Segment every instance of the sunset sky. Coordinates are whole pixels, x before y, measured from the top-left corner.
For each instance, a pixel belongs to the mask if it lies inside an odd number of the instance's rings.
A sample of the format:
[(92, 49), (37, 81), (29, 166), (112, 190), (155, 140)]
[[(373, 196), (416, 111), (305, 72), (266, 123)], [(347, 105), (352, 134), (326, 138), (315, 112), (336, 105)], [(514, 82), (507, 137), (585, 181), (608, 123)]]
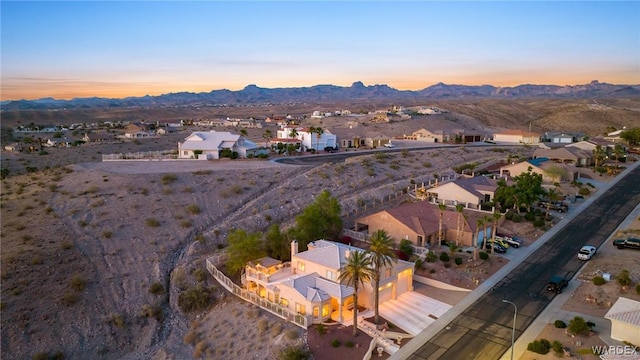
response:
[(317, 2), (295, 1), (273, 2), (221, 2), (217, 1), (167, 2), (17, 2), (2, 0), (1, 6), (1, 100), (32, 99), (47, 97), (62, 99), (93, 96), (106, 97), (142, 96), (184, 91), (197, 92), (221, 89), (239, 90), (252, 83), (265, 88), (310, 86), (320, 84), (347, 86), (361, 80), (365, 85), (384, 84), (402, 90), (418, 90), (440, 82), (450, 84), (512, 86), (523, 84), (581, 85), (594, 80), (617, 84), (640, 84), (640, 2), (545, 2), (422, 1), (400, 2), (363, 1), (349, 2)]

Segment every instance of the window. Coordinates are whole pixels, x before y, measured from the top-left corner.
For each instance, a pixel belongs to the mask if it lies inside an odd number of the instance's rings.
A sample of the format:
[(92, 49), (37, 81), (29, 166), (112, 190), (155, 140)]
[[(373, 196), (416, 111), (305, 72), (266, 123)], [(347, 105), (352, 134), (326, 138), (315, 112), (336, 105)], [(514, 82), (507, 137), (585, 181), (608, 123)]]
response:
[(391, 277), (392, 273), (392, 269), (390, 268), (386, 268), (385, 271), (385, 278), (387, 278)]
[(186, 149), (184, 152), (183, 150), (183, 155), (188, 155), (188, 151)]
[(329, 316), (330, 312), (330, 305), (328, 304), (324, 304), (322, 308), (322, 316), (324, 317)]
[(305, 309), (305, 305), (303, 304), (296, 303), (295, 307), (295, 311), (298, 313), (302, 315), (304, 315), (306, 314)]
[(319, 319), (319, 308), (318, 306), (314, 306), (313, 309), (313, 316), (315, 319)]
[(327, 270), (326, 273), (326, 278), (330, 280), (334, 280), (334, 275), (333, 271)]
[(301, 262), (298, 262), (298, 269), (302, 271), (303, 273), (305, 270), (305, 263)]
[(288, 300), (285, 298), (280, 298), (280, 304), (284, 307), (288, 307)]

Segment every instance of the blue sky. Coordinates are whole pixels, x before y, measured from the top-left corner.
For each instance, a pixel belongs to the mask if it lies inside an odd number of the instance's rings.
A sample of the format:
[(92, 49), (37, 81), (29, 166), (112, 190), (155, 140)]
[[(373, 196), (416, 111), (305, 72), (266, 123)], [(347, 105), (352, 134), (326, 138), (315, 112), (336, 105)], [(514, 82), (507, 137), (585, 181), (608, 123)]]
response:
[(120, 97), (183, 91), (238, 90), (251, 83), (266, 88), (310, 86), (323, 83), (347, 86), (356, 81), (363, 81), (366, 85), (385, 84), (399, 89), (416, 90), (441, 82), (452, 84), (511, 86), (522, 84), (583, 84), (592, 80), (620, 84), (640, 84), (640, 2), (537, 2), (431, 1), (391, 2), (376, 1), (332, 2), (246, 2), (197, 1), (193, 2), (17, 2), (0, 1), (1, 18), (1, 100), (44, 97), (67, 98), (93, 96)]

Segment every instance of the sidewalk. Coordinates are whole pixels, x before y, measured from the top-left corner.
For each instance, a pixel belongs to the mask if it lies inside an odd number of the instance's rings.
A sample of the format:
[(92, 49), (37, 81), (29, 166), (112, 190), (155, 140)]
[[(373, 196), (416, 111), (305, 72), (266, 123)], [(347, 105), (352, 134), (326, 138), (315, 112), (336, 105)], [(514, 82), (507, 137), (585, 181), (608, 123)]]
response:
[[(574, 207), (559, 223), (545, 233), (528, 247), (520, 248), (507, 264), (492, 276), (481, 284), (473, 291), (466, 296), (453, 307), (411, 341), (388, 359), (403, 359), (408, 357), (443, 329), (472, 304), (499, 282), (509, 273), (524, 261), (528, 256), (539, 248), (572, 220), (586, 207), (587, 207), (627, 174), (640, 165), (640, 161), (629, 165), (627, 169), (613, 180), (599, 188), (597, 192), (579, 205)], [(517, 340), (514, 349), (514, 359), (519, 358), (526, 350), (527, 344), (535, 339), (544, 326), (548, 323), (550, 318), (560, 316), (556, 313), (547, 313), (551, 311), (560, 311), (560, 308), (577, 287), (577, 281), (572, 280), (568, 286), (569, 290), (557, 295), (551, 303)], [(511, 350), (509, 347), (501, 359), (510, 359)], [(624, 225), (629, 221), (634, 220), (631, 214), (620, 226)], [(633, 214), (640, 211), (640, 207), (637, 207)]]

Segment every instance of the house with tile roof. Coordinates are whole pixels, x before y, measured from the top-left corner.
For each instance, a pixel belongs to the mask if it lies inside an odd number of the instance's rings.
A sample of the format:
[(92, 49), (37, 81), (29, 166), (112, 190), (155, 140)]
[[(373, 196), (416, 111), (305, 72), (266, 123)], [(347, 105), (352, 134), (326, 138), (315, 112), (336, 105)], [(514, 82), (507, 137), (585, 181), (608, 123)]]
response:
[(463, 142), (475, 142), (482, 141), (483, 137), (480, 133), (472, 133), (471, 131), (460, 128), (434, 128), (436, 127), (428, 129), (422, 128), (415, 131), (409, 135), (405, 134), (403, 138), (409, 140), (423, 141), (432, 143)]
[(348, 127), (333, 128), (327, 131), (336, 136), (336, 142), (340, 148), (354, 148), (365, 147), (374, 148), (381, 147), (388, 143), (393, 138), (387, 134), (373, 130), (368, 130), (367, 128), (355, 126), (356, 127)]
[(518, 176), (529, 171), (536, 174), (541, 174), (543, 182), (552, 182), (573, 181), (579, 179), (579, 171), (573, 166), (556, 162), (544, 157), (538, 157), (538, 158), (507, 165), (500, 167), (500, 177), (513, 177)]
[(229, 132), (224, 132), (211, 131), (207, 132), (194, 132), (187, 137), (184, 141), (178, 144), (178, 158), (183, 159), (200, 159), (204, 160), (219, 159), (221, 151), (228, 150), (237, 153), (240, 158), (246, 158), (249, 154), (256, 155), (258, 151), (258, 146), (253, 142), (239, 135), (233, 134)]
[(549, 149), (543, 149), (545, 148), (536, 149), (533, 154), (533, 158), (546, 158), (561, 163), (582, 166), (587, 166), (591, 165), (593, 153), (576, 147), (559, 147), (561, 148)]
[(473, 177), (461, 177), (451, 182), (448, 182), (426, 190), (428, 200), (434, 202), (443, 203), (454, 206), (458, 204), (463, 204), (467, 208), (471, 207), (476, 208), (483, 203), (493, 201), (495, 193), (498, 187), (497, 180), (482, 176), (477, 176)]
[[(383, 230), (398, 243), (404, 239), (410, 240), (415, 246), (422, 247), (438, 245), (438, 234), (440, 222), (440, 208), (435, 204), (424, 201), (415, 203), (402, 205), (398, 207), (381, 211), (377, 213), (360, 218), (355, 221), (355, 231), (371, 234), (378, 230)], [(448, 207), (443, 213), (443, 241), (456, 243), (460, 246), (472, 246), (475, 242), (475, 233), (477, 229), (477, 219), (490, 214), (489, 212), (483, 212), (467, 210), (463, 212), (463, 216), (456, 212), (454, 207)], [(478, 236), (480, 244), (485, 237), (484, 228), (480, 228)], [(491, 235), (492, 224), (488, 224), (486, 234)], [(498, 225), (502, 223), (502, 218)]]
[(611, 338), (617, 340), (627, 342), (633, 344), (640, 344), (640, 302), (638, 301), (623, 297), (619, 297), (617, 301), (613, 305), (605, 315), (604, 318), (611, 320)]
[(494, 142), (503, 143), (510, 143), (533, 144), (537, 144), (541, 142), (541, 134), (522, 130), (505, 130), (505, 131), (494, 133), (493, 138)]
[[(307, 251), (298, 252), (298, 243), (294, 240), (291, 244), (291, 262), (283, 262), (267, 257), (248, 263), (242, 276), (242, 284), (249, 291), (257, 294), (266, 301), (306, 317), (306, 324), (321, 323), (330, 320), (344, 323), (352, 319), (353, 297), (354, 288), (339, 283), (340, 269), (346, 264), (351, 253), (365, 251), (364, 249), (344, 244), (323, 240), (319, 240), (309, 243)], [(395, 299), (400, 295), (413, 289), (413, 275), (414, 263), (399, 260), (395, 264), (382, 270), (380, 284), (380, 304), (390, 299)], [(358, 306), (373, 309), (373, 288), (369, 282), (358, 293)]]

